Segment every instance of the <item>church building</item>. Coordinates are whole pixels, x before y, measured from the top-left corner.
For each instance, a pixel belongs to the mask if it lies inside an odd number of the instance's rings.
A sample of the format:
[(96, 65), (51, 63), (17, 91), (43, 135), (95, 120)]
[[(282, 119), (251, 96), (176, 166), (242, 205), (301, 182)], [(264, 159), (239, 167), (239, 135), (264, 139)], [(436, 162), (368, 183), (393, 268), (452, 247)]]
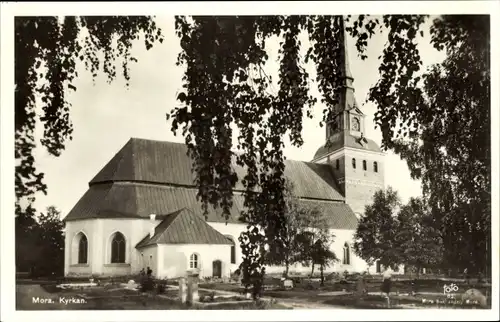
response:
[[(211, 209), (206, 221), (202, 214), (201, 205), (196, 198), (197, 190), (186, 145), (178, 143), (131, 138), (89, 183), (89, 188), (64, 219), (65, 225), (65, 276), (102, 276), (135, 274), (147, 267), (151, 268), (155, 277), (162, 278), (172, 278), (184, 276), (189, 272), (198, 274), (202, 277), (227, 277), (238, 268), (242, 258), (238, 240), (239, 234), (246, 229), (246, 224), (238, 220), (243, 209), (242, 182), (237, 182), (234, 191), (234, 204), (231, 210), (231, 218), (226, 222), (220, 213)], [(384, 155), (376, 143), (365, 136), (365, 116), (356, 102), (344, 38), (343, 62), (342, 66), (344, 85), (334, 119), (326, 127), (326, 138), (310, 162), (286, 160), (285, 176), (294, 183), (295, 193), (305, 205), (317, 206), (328, 218), (329, 227), (336, 237), (331, 248), (340, 260), (327, 271), (350, 272), (361, 272), (367, 270), (367, 264), (352, 251), (353, 238), (359, 218), (377, 190), (384, 188)], [(291, 266), (290, 271), (311, 272), (311, 267)], [(234, 163), (234, 167), (240, 181), (245, 174), (244, 169)], [(283, 272), (284, 267), (268, 267), (266, 272)]]

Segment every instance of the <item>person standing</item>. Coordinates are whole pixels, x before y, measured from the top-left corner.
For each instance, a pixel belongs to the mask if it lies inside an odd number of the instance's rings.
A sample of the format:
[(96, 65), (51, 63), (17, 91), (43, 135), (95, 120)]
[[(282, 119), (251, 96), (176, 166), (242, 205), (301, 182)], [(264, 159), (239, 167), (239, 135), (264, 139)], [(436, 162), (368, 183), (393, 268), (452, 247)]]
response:
[(393, 272), (391, 268), (389, 267), (387, 267), (384, 272), (383, 275), (383, 279), (381, 288), (382, 292), (386, 294), (387, 300), (387, 304), (389, 308), (390, 306), (390, 299), (389, 295), (391, 290), (392, 278), (392, 274)]

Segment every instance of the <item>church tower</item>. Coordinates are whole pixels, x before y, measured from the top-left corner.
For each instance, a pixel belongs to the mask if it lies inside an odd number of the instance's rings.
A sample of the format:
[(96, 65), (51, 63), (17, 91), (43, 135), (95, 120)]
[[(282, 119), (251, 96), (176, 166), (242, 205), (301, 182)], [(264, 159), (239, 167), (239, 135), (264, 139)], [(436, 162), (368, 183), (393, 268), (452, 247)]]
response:
[(339, 101), (335, 109), (335, 116), (326, 126), (326, 133), (325, 144), (318, 149), (312, 161), (316, 163), (328, 163), (332, 165), (333, 171), (344, 194), (346, 202), (357, 215), (364, 214), (365, 205), (371, 204), (374, 193), (378, 190), (384, 188), (384, 154), (376, 143), (364, 135), (366, 129), (365, 116), (358, 106), (354, 94), (353, 79), (349, 65), (345, 31), (343, 21), (342, 25), (341, 40), (343, 45), (341, 55), (342, 59), (341, 70), (343, 84)]

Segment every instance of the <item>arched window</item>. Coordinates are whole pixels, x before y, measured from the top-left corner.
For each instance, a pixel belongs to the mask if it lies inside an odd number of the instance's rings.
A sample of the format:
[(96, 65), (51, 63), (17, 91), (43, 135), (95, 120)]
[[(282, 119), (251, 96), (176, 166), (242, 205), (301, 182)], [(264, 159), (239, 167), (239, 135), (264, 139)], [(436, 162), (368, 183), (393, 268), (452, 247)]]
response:
[(80, 233), (81, 236), (80, 236), (78, 244), (78, 264), (86, 264), (88, 261), (88, 243), (87, 238), (84, 234)]
[(194, 253), (190, 255), (189, 268), (192, 269), (198, 269), (199, 267), (199, 255), (195, 253)]
[(374, 172), (378, 172), (378, 165), (376, 161), (373, 163), (373, 166)]
[(124, 236), (120, 232), (116, 232), (118, 233), (115, 233), (111, 241), (111, 263), (125, 263), (125, 250), (126, 242)]
[(354, 157), (352, 160), (352, 166), (355, 170), (356, 166), (356, 160)]
[(231, 264), (235, 264), (236, 262), (236, 247), (235, 242), (233, 237), (229, 235), (226, 235), (226, 236), (230, 241), (232, 244), (231, 243), (230, 254), (230, 262)]
[(367, 169), (367, 164), (366, 160), (363, 160), (363, 170), (366, 171)]
[(350, 249), (348, 244), (346, 243), (344, 244), (343, 253), (343, 264), (348, 265), (350, 265)]
[(339, 170), (340, 166), (340, 162), (338, 158), (336, 161), (336, 169)]

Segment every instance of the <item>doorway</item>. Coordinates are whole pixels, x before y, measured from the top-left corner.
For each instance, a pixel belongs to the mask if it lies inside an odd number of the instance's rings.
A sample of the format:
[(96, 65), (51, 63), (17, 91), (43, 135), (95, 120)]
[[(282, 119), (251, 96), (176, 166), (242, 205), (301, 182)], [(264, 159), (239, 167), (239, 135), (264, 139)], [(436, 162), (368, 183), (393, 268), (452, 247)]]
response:
[(213, 262), (213, 277), (221, 278), (222, 270), (222, 264), (220, 260), (216, 260), (214, 261)]

